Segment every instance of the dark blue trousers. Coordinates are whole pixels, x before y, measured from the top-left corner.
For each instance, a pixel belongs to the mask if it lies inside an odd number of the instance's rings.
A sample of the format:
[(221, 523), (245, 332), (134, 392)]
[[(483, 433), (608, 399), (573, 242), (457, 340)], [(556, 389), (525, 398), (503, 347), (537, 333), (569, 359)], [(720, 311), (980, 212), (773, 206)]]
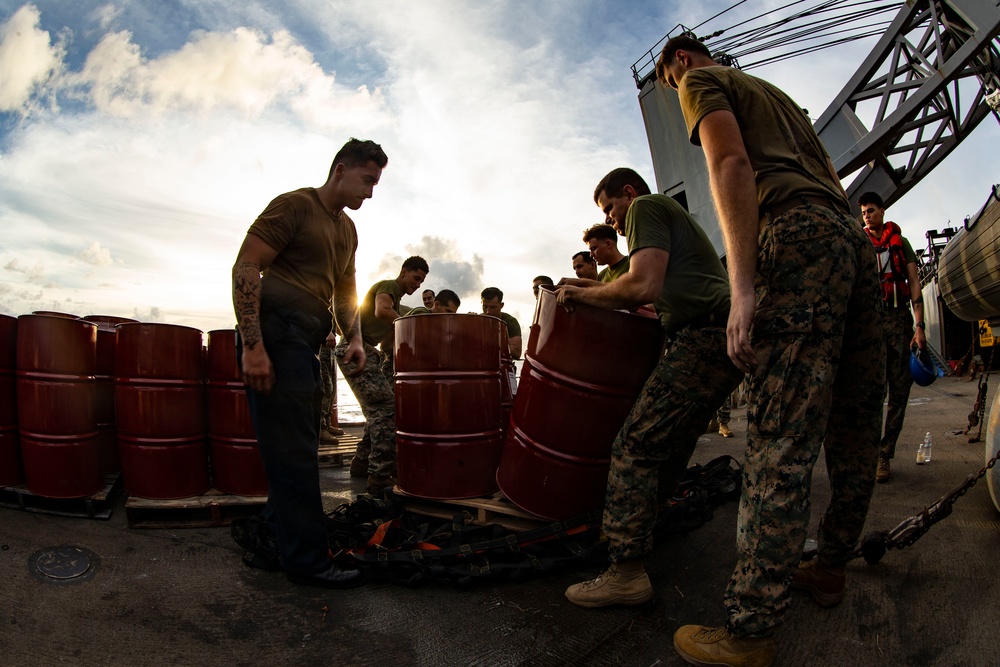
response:
[[(263, 341), (274, 368), (275, 384), (267, 395), (247, 388), (248, 404), (269, 485), (269, 495), (265, 511), (266, 523), (275, 530), (282, 563), (287, 573), (314, 574), (330, 566), (328, 547), (319, 482), (318, 451), (322, 390), (317, 350), (329, 331), (319, 319), (301, 311), (281, 309), (262, 309), (261, 326)], [(242, 341), (237, 341), (237, 356), (242, 363)]]

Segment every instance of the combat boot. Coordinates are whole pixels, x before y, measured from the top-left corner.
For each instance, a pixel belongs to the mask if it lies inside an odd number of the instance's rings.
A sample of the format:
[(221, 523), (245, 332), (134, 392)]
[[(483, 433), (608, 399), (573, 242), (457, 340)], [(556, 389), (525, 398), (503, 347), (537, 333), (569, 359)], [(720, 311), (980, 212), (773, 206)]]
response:
[(654, 595), (654, 590), (641, 562), (637, 560), (629, 560), (611, 564), (608, 570), (592, 580), (569, 586), (565, 592), (566, 598), (575, 605), (588, 608), (594, 608), (617, 604), (626, 605), (639, 605), (648, 602)]
[(365, 477), (368, 475), (369, 465), (367, 456), (362, 457), (362, 456), (355, 455), (351, 460), (350, 469), (350, 477)]
[(817, 604), (823, 607), (831, 607), (840, 603), (845, 596), (846, 581), (845, 566), (836, 567), (825, 565), (817, 558), (802, 563), (794, 570), (791, 584), (793, 588), (809, 592)]
[(673, 640), (675, 649), (686, 662), (697, 665), (715, 665), (739, 667), (769, 667), (772, 663), (775, 651), (775, 643), (773, 637), (753, 638), (739, 638), (734, 636), (725, 628), (711, 628), (695, 625), (686, 625), (676, 630)]
[(368, 480), (367, 493), (372, 496), (379, 498), (383, 498), (385, 494), (386, 490), (390, 489), (395, 486), (397, 481), (395, 477), (388, 475), (374, 475), (368, 474)]
[(890, 461), (888, 457), (880, 456), (878, 461), (878, 465), (876, 475), (876, 482), (883, 483), (890, 481)]
[(730, 438), (734, 437), (733, 433), (729, 428), (727, 424), (719, 424), (718, 432), (722, 437), (726, 438)]

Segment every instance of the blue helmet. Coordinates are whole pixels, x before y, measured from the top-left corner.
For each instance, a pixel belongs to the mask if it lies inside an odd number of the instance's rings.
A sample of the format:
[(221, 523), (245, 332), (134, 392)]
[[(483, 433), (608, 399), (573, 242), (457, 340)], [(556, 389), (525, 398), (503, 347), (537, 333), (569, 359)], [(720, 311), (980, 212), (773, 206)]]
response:
[(934, 382), (938, 376), (938, 371), (928, 351), (920, 351), (915, 345), (911, 352), (910, 365), (910, 371), (913, 378), (914, 382), (920, 386), (928, 386)]

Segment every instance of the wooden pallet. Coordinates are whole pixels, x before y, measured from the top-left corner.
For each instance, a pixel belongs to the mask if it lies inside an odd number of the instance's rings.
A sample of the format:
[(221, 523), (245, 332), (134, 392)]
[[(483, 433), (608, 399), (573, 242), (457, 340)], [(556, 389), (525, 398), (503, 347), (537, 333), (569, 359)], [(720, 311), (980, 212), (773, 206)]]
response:
[(39, 496), (28, 490), (26, 485), (7, 487), (0, 487), (0, 506), (24, 511), (63, 516), (108, 520), (121, 493), (123, 481), (121, 473), (113, 473), (104, 476), (105, 485), (98, 493), (82, 498), (54, 498)]
[(339, 442), (335, 445), (327, 445), (321, 444), (319, 448), (319, 466), (322, 468), (335, 467), (342, 467), (348, 464), (353, 457), (360, 438), (356, 435), (346, 434), (341, 436), (336, 436)]
[(234, 519), (248, 517), (260, 511), (267, 501), (267, 496), (241, 496), (225, 494), (215, 489), (211, 489), (204, 494), (187, 498), (164, 500), (158, 500), (129, 497), (125, 503), (126, 516), (130, 528), (192, 528), (228, 526)]
[(458, 514), (464, 514), (468, 522), (477, 525), (498, 524), (508, 529), (520, 532), (545, 527), (554, 522), (522, 510), (514, 505), (499, 492), (490, 496), (455, 500), (436, 500), (422, 498), (408, 494), (394, 486), (393, 493), (407, 511), (416, 514), (438, 518), (449, 519)]

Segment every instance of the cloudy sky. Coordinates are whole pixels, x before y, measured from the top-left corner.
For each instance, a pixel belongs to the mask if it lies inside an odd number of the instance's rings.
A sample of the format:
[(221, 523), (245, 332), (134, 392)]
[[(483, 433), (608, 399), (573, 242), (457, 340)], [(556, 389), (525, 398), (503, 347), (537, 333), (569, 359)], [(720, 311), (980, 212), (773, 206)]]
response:
[[(127, 316), (211, 329), (232, 326), (230, 268), (249, 224), (275, 194), (324, 182), (332, 155), (351, 136), (377, 140), (390, 159), (373, 199), (352, 215), (359, 229), (358, 282), (362, 294), (373, 281), (394, 276), (403, 257), (421, 253), (432, 265), (426, 286), (457, 290), (466, 310), (478, 310), (478, 291), (490, 284), (505, 290), (507, 307), (526, 325), (532, 316), (531, 280), (536, 274), (567, 275), (583, 229), (602, 219), (591, 198), (594, 185), (611, 167), (632, 166), (654, 183), (649, 152), (630, 66), (677, 24), (696, 25), (733, 2), (550, 0), (471, 1), (211, 0), (121, 0), (110, 3), (0, 0), (0, 313), (16, 315), (40, 309)], [(989, 118), (934, 174), (889, 211), (918, 248), (926, 229), (946, 227), (979, 209), (998, 177), (988, 166), (1000, 145), (997, 122)], [(779, 84), (817, 118), (862, 60), (871, 44), (858, 43), (752, 71)], [(752, 0), (730, 19), (767, 10), (767, 0)]]

